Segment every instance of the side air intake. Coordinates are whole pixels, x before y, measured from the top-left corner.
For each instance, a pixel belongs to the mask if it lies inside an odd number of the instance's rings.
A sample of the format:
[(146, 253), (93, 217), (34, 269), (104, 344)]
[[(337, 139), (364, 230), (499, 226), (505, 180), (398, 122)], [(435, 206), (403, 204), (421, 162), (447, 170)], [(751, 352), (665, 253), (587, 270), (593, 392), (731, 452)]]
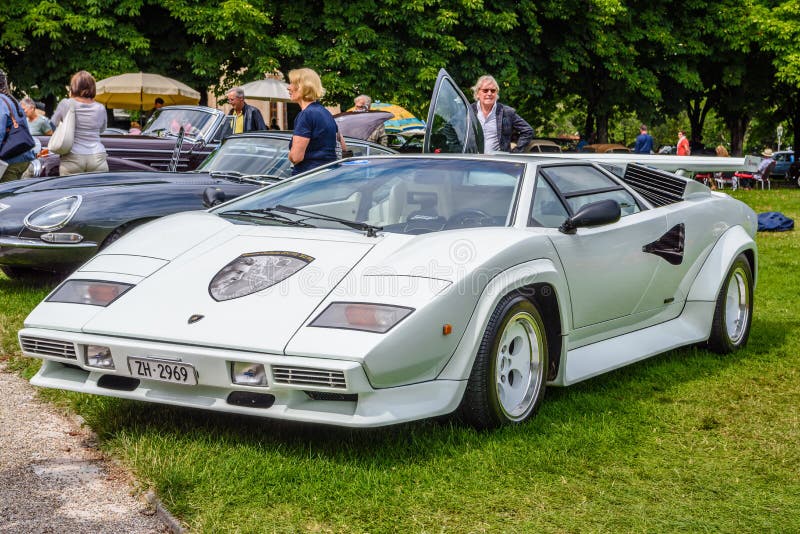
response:
[(656, 207), (672, 204), (682, 201), (686, 188), (686, 181), (670, 173), (652, 168), (639, 164), (632, 163), (628, 165), (622, 180)]

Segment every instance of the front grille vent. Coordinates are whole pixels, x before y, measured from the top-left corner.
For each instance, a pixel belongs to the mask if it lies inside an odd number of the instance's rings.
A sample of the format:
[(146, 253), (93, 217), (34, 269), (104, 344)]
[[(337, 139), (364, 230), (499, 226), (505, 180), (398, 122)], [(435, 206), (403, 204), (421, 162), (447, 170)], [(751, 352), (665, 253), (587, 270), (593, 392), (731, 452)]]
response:
[(687, 181), (673, 174), (641, 165), (632, 163), (627, 165), (623, 181), (649, 201), (653, 206), (658, 207), (676, 203), (682, 201)]
[(303, 386), (315, 386), (342, 389), (346, 389), (346, 382), (344, 372), (340, 371), (295, 367), (273, 366), (272, 370), (274, 378), (274, 383)]
[(34, 354), (44, 356), (56, 357), (77, 360), (74, 343), (69, 342), (26, 336), (21, 336), (20, 340), (23, 351), (30, 354)]

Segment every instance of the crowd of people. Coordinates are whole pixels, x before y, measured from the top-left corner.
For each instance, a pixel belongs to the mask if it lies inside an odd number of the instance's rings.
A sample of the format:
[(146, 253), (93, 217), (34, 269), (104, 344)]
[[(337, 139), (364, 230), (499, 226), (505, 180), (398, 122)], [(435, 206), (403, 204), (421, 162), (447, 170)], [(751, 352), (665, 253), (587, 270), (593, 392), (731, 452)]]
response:
[[(95, 101), (96, 83), (91, 73), (81, 70), (71, 77), (69, 88), (69, 97), (59, 102), (51, 120), (47, 118), (31, 98), (25, 97), (19, 101), (10, 94), (7, 75), (0, 70), (0, 123), (6, 124), (6, 130), (0, 129), (0, 181), (7, 181), (26, 176), (30, 162), (35, 158), (35, 148), (3, 158), (2, 149), (7, 133), (13, 124), (23, 124), (33, 136), (52, 135), (69, 114), (73, 117), (74, 131), (71, 150), (61, 155), (59, 171), (61, 175), (108, 170), (107, 155), (100, 136), (107, 126), (106, 107)], [(348, 148), (332, 115), (320, 102), (325, 92), (319, 75), (311, 68), (290, 70), (288, 89), (291, 101), (299, 105), (301, 110), (295, 119), (288, 157), (293, 165), (293, 175), (339, 159)], [(474, 99), (472, 108), (483, 130), (485, 153), (523, 151), (534, 138), (534, 129), (511, 107), (499, 102), (500, 86), (492, 75), (483, 75), (472, 88)], [(279, 128), (276, 118), (267, 126), (259, 109), (247, 103), (243, 88), (236, 86), (225, 92), (231, 109), (233, 133), (238, 133)], [(654, 140), (643, 123), (632, 150), (637, 154), (650, 154), (654, 153)], [(691, 155), (690, 142), (681, 129), (676, 145), (677, 156)], [(354, 112), (369, 111), (373, 100), (365, 93), (354, 98)], [(379, 126), (368, 140), (386, 145), (387, 138), (384, 126)], [(152, 110), (142, 118), (142, 124), (165, 104), (163, 99), (156, 97)], [(141, 133), (140, 124), (132, 121), (130, 133)], [(718, 156), (727, 156), (727, 150), (721, 145), (716, 150)], [(757, 177), (769, 171), (768, 162), (757, 173)], [(770, 151), (762, 154), (765, 160), (771, 160)], [(585, 145), (588, 141), (582, 136), (579, 142)]]

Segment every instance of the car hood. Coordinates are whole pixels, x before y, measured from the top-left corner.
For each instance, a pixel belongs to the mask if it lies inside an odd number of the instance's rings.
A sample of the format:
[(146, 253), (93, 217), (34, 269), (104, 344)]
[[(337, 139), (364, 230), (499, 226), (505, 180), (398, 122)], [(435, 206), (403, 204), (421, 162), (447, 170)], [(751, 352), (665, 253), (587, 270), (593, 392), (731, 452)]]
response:
[[(189, 239), (179, 231), (163, 233), (153, 228), (156, 223), (123, 239), (79, 269), (71, 278), (108, 278), (110, 273), (129, 270), (128, 274), (148, 275), (140, 270), (142, 252), (147, 251), (150, 268), (158, 271), (147, 276), (132, 289), (106, 308), (101, 308), (81, 327), (84, 332), (182, 343), (205, 346), (223, 346), (235, 349), (258, 347), (268, 353), (281, 353), (292, 336), (354, 265), (372, 248), (374, 240), (356, 233), (320, 230), (310, 238), (298, 238), (298, 230), (288, 227), (236, 225), (215, 217), (189, 213), (181, 215), (188, 220), (195, 219), (196, 240)], [(222, 269), (241, 256), (263, 253), (300, 257), (309, 262), (298, 271), (272, 286), (241, 297), (218, 301), (211, 295), (210, 284)], [(189, 323), (192, 316), (203, 318)], [(128, 254), (129, 250), (137, 250), (137, 255)]]
[[(381, 234), (376, 238), (354, 231), (236, 224), (205, 212), (186, 212), (159, 219), (130, 232), (73, 273), (69, 279), (128, 281), (136, 286), (106, 308), (44, 302), (26, 319), (26, 327), (47, 326), (88, 333), (246, 350), (256, 347), (265, 352), (281, 354), (296, 332), (334, 300), (354, 300), (404, 304), (416, 299), (416, 306), (428, 298), (402, 292), (432, 285), (407, 283), (410, 279), (441, 281), (436, 288), (467, 280), (472, 291), (479, 291), (494, 275), (526, 260), (534, 248), (550, 242), (533, 233), (508, 228), (500, 232), (493, 228), (458, 230), (421, 235)], [(306, 258), (309, 263), (277, 284), (231, 300), (216, 300), (211, 293), (211, 281), (237, 257), (265, 253)], [(555, 257), (549, 246), (542, 246), (541, 257)], [(381, 294), (362, 293), (369, 286), (380, 288)], [(396, 286), (401, 289), (384, 293)]]
[(7, 189), (0, 189), (0, 195), (11, 193), (17, 195), (25, 193), (47, 191), (61, 191), (71, 189), (89, 188), (96, 187), (125, 186), (143, 184), (175, 182), (190, 179), (194, 181), (204, 178), (209, 178), (209, 183), (213, 183), (206, 173), (175, 173), (152, 171), (134, 171), (130, 172), (89, 173), (67, 176), (30, 180), (26, 179), (15, 181), (20, 183), (15, 187)]

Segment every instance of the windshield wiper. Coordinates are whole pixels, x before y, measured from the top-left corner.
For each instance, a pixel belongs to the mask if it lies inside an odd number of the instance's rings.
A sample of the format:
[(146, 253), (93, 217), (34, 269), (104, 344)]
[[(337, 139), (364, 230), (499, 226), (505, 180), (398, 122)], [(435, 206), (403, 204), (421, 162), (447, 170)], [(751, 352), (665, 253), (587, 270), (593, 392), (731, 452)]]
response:
[(383, 230), (383, 227), (374, 226), (367, 223), (359, 222), (327, 215), (311, 211), (280, 205), (276, 205), (272, 210), (293, 214), (301, 215), (307, 217), (299, 221), (310, 219), (324, 220), (339, 223), (354, 229), (366, 232), (367, 237), (377, 237), (377, 232)]
[(217, 213), (221, 216), (244, 216), (258, 218), (282, 223), (293, 226), (313, 228), (314, 226), (301, 220), (296, 220), (273, 212), (274, 208), (264, 208), (262, 209), (246, 209), (223, 211)]
[(250, 183), (258, 185), (264, 185), (278, 181), (279, 181), (279, 178), (274, 176), (259, 174), (244, 174), (238, 171), (210, 171), (209, 174), (212, 178), (230, 178), (235, 180), (240, 183)]

